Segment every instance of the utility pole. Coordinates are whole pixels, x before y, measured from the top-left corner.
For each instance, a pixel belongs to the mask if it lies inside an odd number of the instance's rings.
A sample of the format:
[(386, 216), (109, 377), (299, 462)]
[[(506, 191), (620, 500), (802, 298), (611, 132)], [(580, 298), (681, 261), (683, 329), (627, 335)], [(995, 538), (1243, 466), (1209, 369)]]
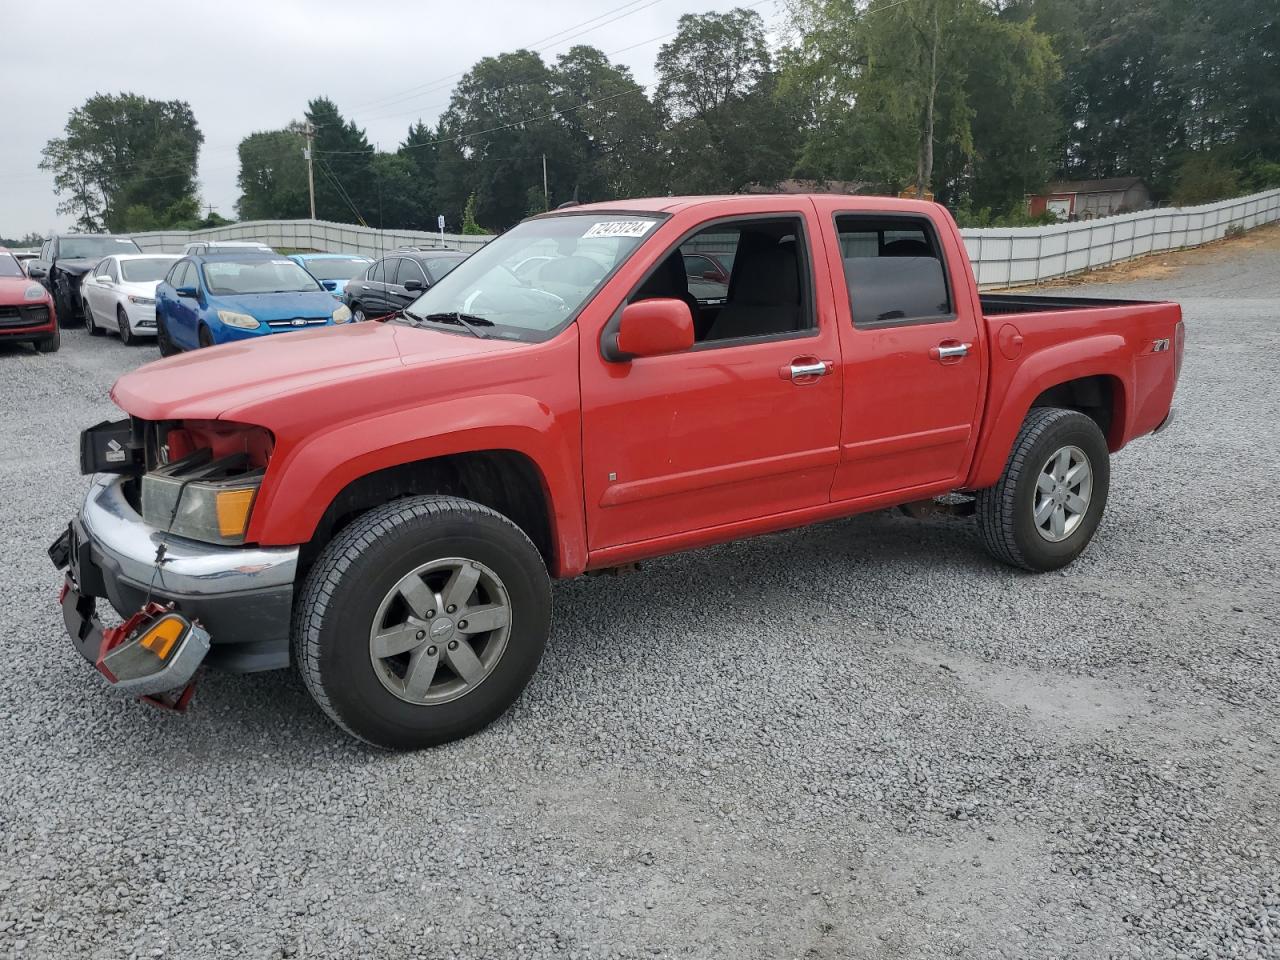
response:
[(316, 217), (313, 165), (313, 149), (315, 128), (308, 120), (303, 131), (306, 138), (306, 146), (304, 150), (304, 155), (307, 165), (310, 206), (310, 218), (315, 221)]
[(549, 210), (549, 201), (548, 182), (547, 171), (546, 154), (542, 153), (542, 166), (544, 197), (544, 210)]

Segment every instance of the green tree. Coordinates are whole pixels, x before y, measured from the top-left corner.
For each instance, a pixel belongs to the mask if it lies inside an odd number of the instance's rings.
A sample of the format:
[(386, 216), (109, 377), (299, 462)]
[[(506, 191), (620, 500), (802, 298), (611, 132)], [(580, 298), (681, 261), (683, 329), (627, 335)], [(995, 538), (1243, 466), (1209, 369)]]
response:
[(43, 149), (40, 167), (53, 172), (56, 192), (63, 197), (57, 211), (75, 214), (80, 229), (123, 231), (140, 229), (136, 224), (165, 226), (194, 215), (198, 207), (196, 174), (199, 149), (204, 140), (189, 104), (182, 100), (158, 101), (130, 93), (94, 95), (72, 111), (64, 128), (64, 136), (50, 140)]
[(662, 165), (657, 153), (659, 134), (659, 118), (643, 87), (634, 80), (628, 68), (612, 64), (603, 52), (588, 45), (577, 45), (558, 57), (553, 69), (554, 101), (572, 144), (572, 176), (564, 177), (566, 189), (571, 184), (571, 197), (584, 202), (642, 195), (655, 190), (662, 179)]
[(314, 129), (316, 215), (318, 219), (345, 222), (361, 219), (367, 224), (372, 216), (376, 221), (377, 191), (373, 165), (375, 149), (368, 141), (364, 131), (353, 122), (345, 119), (334, 102), (325, 97), (318, 97), (308, 103), (305, 119)]
[(766, 40), (763, 21), (755, 11), (739, 8), (727, 12), (681, 16), (676, 37), (660, 49), (656, 65), (659, 80), (654, 100), (666, 127), (660, 140), (667, 160), (669, 189), (677, 193), (734, 192), (754, 183), (773, 183), (790, 175), (796, 156), (794, 101), (779, 88)]
[(407, 161), (413, 178), (415, 203), (419, 221), (412, 226), (419, 229), (435, 229), (437, 215), (441, 213), (437, 178), (440, 158), (439, 131), (419, 121), (409, 127), (405, 140), (398, 147), (398, 154)]
[(295, 124), (284, 130), (257, 132), (243, 139), (238, 146), (240, 168), (238, 179), (241, 194), (236, 204), (237, 215), (244, 220), (282, 219), (301, 219), (309, 216), (309, 200), (306, 166), (303, 154), (305, 140), (299, 125)]
[(528, 212), (530, 191), (542, 189), (542, 158), (546, 156), (550, 205), (571, 197), (576, 170), (572, 143), (553, 97), (555, 76), (536, 52), (522, 50), (481, 59), (460, 79), (441, 122), (442, 143), (438, 165), (438, 189), (447, 218), (459, 216), (470, 194), (475, 193), (478, 219), (503, 229), (523, 218)]

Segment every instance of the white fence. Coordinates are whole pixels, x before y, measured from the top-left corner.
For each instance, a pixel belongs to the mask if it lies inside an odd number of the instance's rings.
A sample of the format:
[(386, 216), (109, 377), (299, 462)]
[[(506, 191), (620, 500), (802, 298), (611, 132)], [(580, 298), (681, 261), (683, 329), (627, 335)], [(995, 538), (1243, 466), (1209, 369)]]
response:
[(961, 230), (980, 287), (989, 288), (1027, 284), (1065, 276), (1166, 250), (1197, 246), (1222, 238), (1231, 226), (1248, 229), (1280, 219), (1280, 189), (1194, 207), (1156, 209), (1074, 223), (1031, 228), (993, 228)]
[[(1251, 228), (1280, 219), (1280, 189), (1200, 206), (1156, 209), (1075, 223), (1029, 228), (990, 228), (961, 230), (980, 287), (992, 288), (1025, 284), (1062, 277), (1165, 250), (1196, 246), (1222, 238), (1229, 227)], [(376, 229), (324, 221), (300, 220), (247, 222), (196, 231), (164, 231), (132, 235), (143, 249), (178, 253), (184, 244), (193, 240), (258, 240), (278, 248), (299, 248), (333, 252), (356, 252), (374, 257), (402, 246), (440, 247), (440, 233)], [(492, 237), (445, 234), (443, 245), (472, 252)]]
[[(304, 249), (331, 252), (351, 252), (371, 256), (377, 256), (403, 246), (430, 248), (442, 246), (440, 233), (402, 230), (381, 231), (373, 228), (316, 220), (296, 220), (292, 221), (258, 221), (240, 222), (226, 226), (193, 231), (174, 230), (132, 234), (133, 238), (143, 250), (174, 253), (180, 252), (186, 243), (198, 240), (258, 240), (278, 249)], [(449, 234), (445, 233), (443, 246), (469, 251), (479, 248), (492, 237)]]

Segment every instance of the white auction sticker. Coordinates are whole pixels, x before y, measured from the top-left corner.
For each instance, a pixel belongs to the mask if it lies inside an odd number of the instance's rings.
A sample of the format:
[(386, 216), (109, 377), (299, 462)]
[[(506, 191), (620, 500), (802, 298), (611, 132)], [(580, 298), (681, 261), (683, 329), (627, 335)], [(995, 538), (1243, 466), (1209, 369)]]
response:
[(642, 237), (654, 225), (654, 221), (648, 220), (631, 220), (627, 221), (608, 221), (595, 223), (584, 233), (583, 238), (628, 237)]

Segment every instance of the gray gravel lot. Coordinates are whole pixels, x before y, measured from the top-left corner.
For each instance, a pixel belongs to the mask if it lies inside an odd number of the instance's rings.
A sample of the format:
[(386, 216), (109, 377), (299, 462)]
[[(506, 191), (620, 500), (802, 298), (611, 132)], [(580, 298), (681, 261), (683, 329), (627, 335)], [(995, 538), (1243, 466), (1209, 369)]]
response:
[(638, 577), (584, 579), (556, 586), (558, 619), (541, 672), (511, 714), (471, 740), (415, 756), (382, 755), (352, 742), (325, 721), (292, 673), (207, 677), (185, 718), (111, 698), (66, 641), (55, 603), (58, 580), (44, 554), (86, 487), (76, 468), (77, 431), (116, 412), (105, 395), (114, 376), (156, 354), (69, 330), (57, 356), (0, 346), (4, 420), (0, 523), (8, 536), (0, 716), (0, 956), (347, 957), (1280, 957), (1280, 754), (1280, 600), (1276, 506), (1280, 243), (1212, 254), (1169, 279), (1086, 289), (1102, 294), (1181, 299), (1190, 331), (1176, 426), (1160, 438), (1140, 440), (1115, 461), (1110, 506), (1095, 544), (1069, 571), (1035, 578), (987, 560), (966, 524), (872, 515), (653, 562)]

